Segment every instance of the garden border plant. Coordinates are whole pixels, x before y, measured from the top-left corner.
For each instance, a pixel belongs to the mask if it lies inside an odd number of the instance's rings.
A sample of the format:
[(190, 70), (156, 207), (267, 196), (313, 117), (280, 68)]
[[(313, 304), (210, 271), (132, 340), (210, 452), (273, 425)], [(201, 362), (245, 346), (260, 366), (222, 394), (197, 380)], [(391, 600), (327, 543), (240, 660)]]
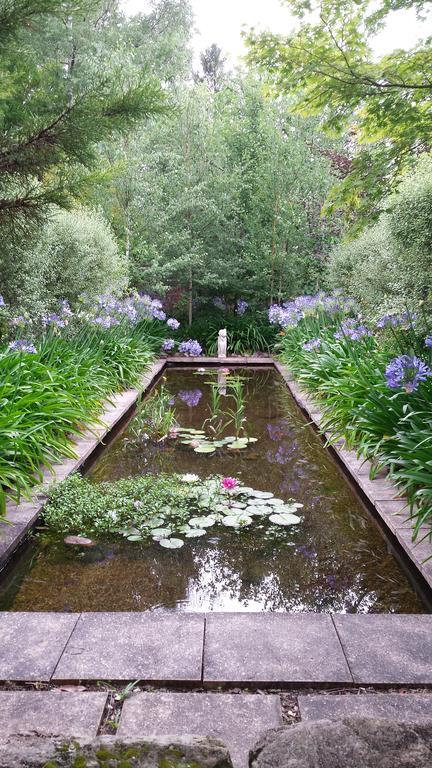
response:
[(391, 477), (408, 498), (416, 538), (423, 525), (432, 522), (432, 389), (431, 352), (432, 340), (426, 315), (420, 318), (408, 312), (397, 315), (386, 315), (374, 323), (359, 318), (355, 303), (338, 295), (330, 296), (319, 294), (314, 297), (300, 297), (281, 306), (271, 306), (269, 313), (270, 323), (281, 325), (279, 348), (281, 360), (287, 364), (303, 388), (312, 393), (323, 409), (322, 432), (329, 433), (333, 442), (343, 437), (348, 448), (355, 449), (360, 456), (373, 462), (372, 476), (385, 466)]

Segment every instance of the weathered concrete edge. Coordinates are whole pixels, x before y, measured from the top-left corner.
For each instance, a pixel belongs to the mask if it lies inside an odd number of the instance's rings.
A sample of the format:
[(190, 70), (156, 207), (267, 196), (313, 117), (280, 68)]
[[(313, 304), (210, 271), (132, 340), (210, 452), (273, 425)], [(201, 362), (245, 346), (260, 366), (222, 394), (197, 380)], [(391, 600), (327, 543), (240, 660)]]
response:
[[(412, 542), (412, 522), (409, 518), (408, 500), (400, 495), (400, 491), (393, 482), (381, 473), (375, 480), (370, 480), (371, 462), (359, 459), (355, 451), (345, 450), (343, 440), (329, 443), (330, 448), (342, 464), (346, 474), (373, 508), (385, 527), (394, 537), (430, 588), (432, 588), (432, 559), (425, 562), (428, 557), (432, 558), (432, 542), (427, 538), (432, 529), (426, 526), (422, 527), (416, 541)], [(301, 409), (320, 432), (323, 416), (318, 404), (312, 397), (300, 388), (289, 369), (274, 359), (273, 364), (283, 378), (288, 388)], [(331, 435), (325, 433), (325, 437), (331, 441)]]
[(135, 403), (141, 391), (145, 391), (151, 387), (166, 365), (166, 360), (156, 360), (142, 377), (139, 390), (135, 388), (129, 389), (112, 397), (100, 417), (101, 424), (93, 429), (86, 429), (78, 439), (71, 442), (77, 458), (66, 459), (54, 465), (51, 472), (47, 467), (42, 470), (43, 478), (40, 485), (35, 490), (30, 500), (23, 501), (17, 504), (11, 501), (7, 502), (6, 509), (6, 523), (0, 523), (0, 569), (4, 567), (26, 536), (40, 515), (47, 498), (43, 490), (43, 486), (61, 481), (80, 468)]

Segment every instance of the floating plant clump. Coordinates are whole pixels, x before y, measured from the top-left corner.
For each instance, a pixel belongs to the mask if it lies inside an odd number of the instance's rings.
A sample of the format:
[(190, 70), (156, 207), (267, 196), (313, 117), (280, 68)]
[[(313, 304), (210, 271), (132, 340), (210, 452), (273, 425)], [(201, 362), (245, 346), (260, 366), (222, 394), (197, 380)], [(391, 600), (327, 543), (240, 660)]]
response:
[(219, 448), (227, 448), (230, 450), (241, 450), (246, 448), (251, 444), (257, 442), (257, 438), (252, 437), (234, 436), (230, 436), (219, 438), (214, 438), (206, 435), (203, 430), (184, 428), (177, 428), (177, 434), (180, 440), (181, 444), (191, 446), (196, 453), (208, 454), (213, 453)]
[[(157, 523), (164, 519), (165, 527), (154, 527), (154, 519), (141, 524), (139, 534), (136, 528), (126, 528), (118, 531), (132, 541), (152, 539), (166, 549), (179, 549), (185, 544), (184, 538), (196, 538), (204, 536), (209, 530), (219, 525), (238, 531), (256, 525), (261, 528), (266, 527), (266, 532), (279, 526), (290, 526), (300, 524), (301, 518), (295, 513), (304, 506), (293, 500), (285, 501), (276, 497), (271, 493), (244, 486), (234, 478), (211, 477), (203, 480), (195, 474), (179, 476), (180, 481), (189, 486), (190, 516), (186, 523), (184, 513), (177, 515), (175, 508), (168, 508), (158, 515)], [(198, 508), (203, 514), (197, 515)]]

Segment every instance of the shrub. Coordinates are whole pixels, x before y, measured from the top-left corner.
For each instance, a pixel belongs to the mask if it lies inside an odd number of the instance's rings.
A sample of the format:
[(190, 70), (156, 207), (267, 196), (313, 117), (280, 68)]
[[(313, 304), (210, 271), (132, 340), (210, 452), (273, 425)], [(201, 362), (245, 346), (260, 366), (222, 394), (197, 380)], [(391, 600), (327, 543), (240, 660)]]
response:
[(11, 303), (35, 314), (44, 310), (61, 298), (66, 299), (74, 304), (83, 292), (91, 296), (122, 289), (126, 285), (127, 265), (119, 253), (113, 232), (101, 213), (90, 209), (78, 208), (71, 211), (55, 210), (50, 221), (41, 229), (35, 242), (24, 249), (17, 249), (10, 252), (7, 284), (3, 288), (5, 296)]

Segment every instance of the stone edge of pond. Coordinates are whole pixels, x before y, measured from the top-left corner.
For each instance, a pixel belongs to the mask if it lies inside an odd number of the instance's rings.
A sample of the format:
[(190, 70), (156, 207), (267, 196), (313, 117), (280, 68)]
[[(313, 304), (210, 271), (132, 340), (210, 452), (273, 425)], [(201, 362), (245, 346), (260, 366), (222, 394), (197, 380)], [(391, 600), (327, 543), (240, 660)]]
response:
[(102, 423), (92, 430), (88, 429), (84, 430), (79, 438), (72, 443), (77, 458), (65, 459), (53, 465), (52, 472), (47, 468), (42, 468), (42, 479), (39, 490), (35, 490), (30, 499), (16, 503), (9, 500), (6, 505), (6, 522), (0, 522), (0, 570), (5, 566), (22, 543), (40, 515), (47, 498), (46, 494), (40, 490), (41, 486), (62, 481), (85, 463), (102, 443), (104, 439), (116, 426), (134, 405), (141, 391), (145, 391), (151, 387), (166, 365), (166, 360), (156, 360), (141, 378), (140, 389), (132, 388), (115, 395), (108, 401), (105, 409), (100, 417)]
[(274, 368), (280, 373), (297, 404), (324, 439), (328, 441), (327, 445), (336, 457), (344, 473), (353, 484), (367, 504), (374, 509), (378, 518), (387, 530), (395, 539), (426, 583), (432, 589), (432, 543), (429, 536), (432, 532), (430, 526), (422, 526), (416, 540), (412, 540), (412, 522), (409, 518), (408, 500), (401, 495), (396, 485), (382, 471), (374, 480), (370, 480), (371, 462), (358, 458), (356, 452), (344, 448), (344, 440), (332, 442), (330, 433), (322, 433), (321, 427), (323, 416), (318, 403), (306, 392), (302, 390), (289, 368), (273, 359)]

